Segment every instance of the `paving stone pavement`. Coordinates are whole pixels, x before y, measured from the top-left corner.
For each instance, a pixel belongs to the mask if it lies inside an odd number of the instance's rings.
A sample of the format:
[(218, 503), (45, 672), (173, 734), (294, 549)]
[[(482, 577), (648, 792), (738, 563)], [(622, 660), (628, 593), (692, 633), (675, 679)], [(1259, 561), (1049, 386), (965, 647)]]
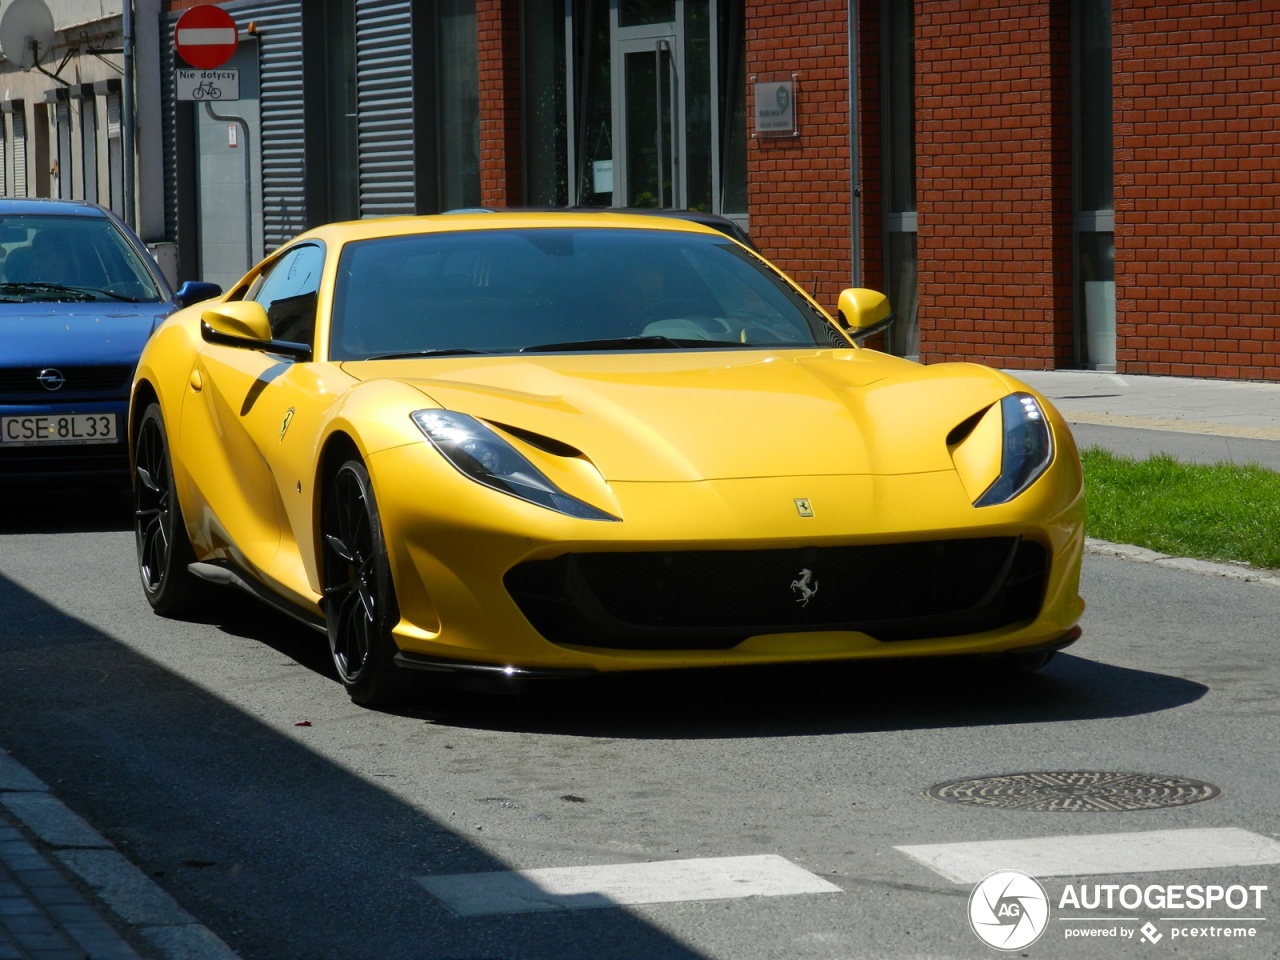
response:
[(97, 831), (54, 796), (40, 779), (0, 748), (0, 960), (236, 960), (236, 955), (225, 943), (195, 920)]

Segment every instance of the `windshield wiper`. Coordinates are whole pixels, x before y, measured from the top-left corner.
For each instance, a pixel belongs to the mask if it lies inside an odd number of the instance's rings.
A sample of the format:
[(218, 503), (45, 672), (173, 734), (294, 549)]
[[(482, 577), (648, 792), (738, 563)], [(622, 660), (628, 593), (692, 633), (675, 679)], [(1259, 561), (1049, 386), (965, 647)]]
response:
[(386, 360), (425, 357), (433, 357), (463, 355), (481, 355), (489, 352), (466, 348), (434, 348), (425, 350), (409, 351), (384, 354), (363, 358), (369, 360)]
[(73, 294), (88, 301), (103, 297), (125, 302), (136, 303), (143, 302), (137, 298), (98, 288), (74, 286), (51, 282), (37, 281), (27, 281), (25, 282), (0, 282), (0, 293), (42, 293)]
[(55, 283), (43, 282), (5, 282), (0, 284), (0, 293), (12, 293), (16, 294), (33, 293), (75, 294), (77, 299), (87, 300), (92, 299), (92, 294), (82, 289)]
[(659, 335), (608, 338), (536, 345), (521, 348), (520, 353), (610, 349), (646, 349), (655, 347), (696, 348), (734, 346), (743, 346), (740, 342), (697, 339), (680, 339)]

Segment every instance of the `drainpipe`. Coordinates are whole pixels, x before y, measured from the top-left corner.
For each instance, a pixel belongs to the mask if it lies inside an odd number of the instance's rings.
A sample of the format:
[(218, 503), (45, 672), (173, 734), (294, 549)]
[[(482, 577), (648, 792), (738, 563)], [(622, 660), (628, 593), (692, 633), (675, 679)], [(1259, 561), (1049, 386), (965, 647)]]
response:
[(131, 229), (136, 227), (135, 202), (135, 175), (136, 123), (134, 97), (135, 90), (133, 0), (124, 0), (122, 13), (123, 51), (122, 131), (124, 143), (123, 156), (123, 209), (125, 222)]
[(858, 63), (858, 0), (849, 0), (849, 110), (851, 217), (851, 286), (862, 287), (861, 237), (862, 221), (861, 211), (859, 130)]

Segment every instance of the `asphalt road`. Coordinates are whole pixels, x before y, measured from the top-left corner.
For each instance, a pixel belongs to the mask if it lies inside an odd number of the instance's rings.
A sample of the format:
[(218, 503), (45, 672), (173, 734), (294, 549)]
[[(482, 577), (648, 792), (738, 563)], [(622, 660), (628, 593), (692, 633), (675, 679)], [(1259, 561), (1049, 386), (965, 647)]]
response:
[[(351, 706), (330, 671), (323, 638), (232, 593), (207, 623), (172, 622), (152, 615), (138, 587), (125, 502), (50, 495), (8, 503), (0, 530), (0, 743), (246, 960), (536, 958), (548, 960), (979, 958), (1000, 955), (979, 941), (966, 919), (973, 882), (954, 882), (898, 847), (1066, 836), (1101, 852), (1120, 834), (1140, 834), (1157, 855), (1176, 846), (1177, 831), (1232, 828), (1272, 844), (1280, 835), (1280, 662), (1275, 655), (1280, 589), (1095, 555), (1086, 558), (1084, 639), (1037, 676), (1014, 682), (956, 669), (859, 668), (689, 675), (543, 687), (515, 697), (454, 693), (396, 715)], [(431, 895), (417, 878), (482, 872), (763, 855), (778, 856), (839, 888), (835, 892), (462, 917)], [(1175, 940), (1176, 922), (1223, 913), (1104, 909), (1100, 929), (1155, 919), (1160, 941), (1070, 937), (1060, 908), (1041, 941), (1013, 955), (1036, 957), (1275, 957), (1280, 955), (1280, 866), (1276, 863), (1120, 872), (1043, 881), (1054, 908), (1070, 883), (1263, 887), (1249, 939)], [(1127, 812), (1040, 813), (945, 804), (923, 793), (943, 781), (1027, 771), (1118, 771), (1196, 778), (1221, 787), (1221, 796), (1192, 805)]]

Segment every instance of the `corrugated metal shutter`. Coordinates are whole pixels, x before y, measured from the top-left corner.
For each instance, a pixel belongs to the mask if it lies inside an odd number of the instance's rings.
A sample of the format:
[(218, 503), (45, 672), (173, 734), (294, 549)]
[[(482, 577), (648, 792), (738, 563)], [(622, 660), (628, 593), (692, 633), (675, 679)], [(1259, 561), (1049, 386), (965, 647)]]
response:
[(269, 253), (306, 228), (304, 111), (302, 37), (302, 2), (285, 4), (229, 5), (228, 10), (241, 24), (256, 23), (260, 43), (263, 221), (264, 250)]
[(108, 94), (106, 98), (107, 130), (107, 138), (120, 138), (122, 134), (122, 97), (118, 94)]
[(413, 103), (413, 47), (411, 7), (409, 0), (356, 0), (356, 36), (359, 182), (361, 217), (371, 217), (415, 213), (415, 181)]
[[(261, 157), (263, 236), (264, 250), (269, 253), (307, 227), (304, 182), (305, 161), (302, 50), (302, 0), (285, 2), (234, 3), (222, 4), (242, 29), (253, 22), (259, 41), (259, 74), (261, 94)], [(165, 118), (166, 234), (169, 240), (178, 239), (178, 176), (174, 80), (174, 54), (171, 43), (161, 43), (164, 102), (168, 105)], [(179, 14), (169, 16), (165, 29), (170, 37)]]
[(176, 242), (179, 234), (178, 195), (178, 180), (179, 166), (176, 127), (175, 56), (171, 43), (163, 38), (172, 36), (177, 17), (172, 17), (161, 22), (160, 62), (163, 152), (165, 241)]
[(13, 132), (14, 196), (19, 197), (26, 197), (28, 193), (27, 158), (27, 140), (25, 118), (25, 113), (15, 111), (13, 115)]

